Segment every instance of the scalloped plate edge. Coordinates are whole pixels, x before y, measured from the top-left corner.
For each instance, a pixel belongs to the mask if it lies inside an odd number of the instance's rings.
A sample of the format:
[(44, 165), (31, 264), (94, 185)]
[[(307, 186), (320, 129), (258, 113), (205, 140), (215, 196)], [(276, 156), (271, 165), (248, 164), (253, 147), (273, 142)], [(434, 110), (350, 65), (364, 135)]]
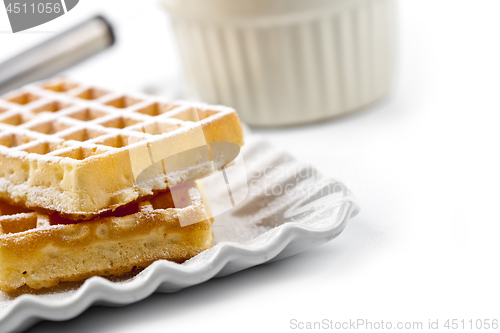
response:
[[(71, 296), (66, 299), (54, 301), (43, 300), (33, 295), (24, 295), (15, 300), (13, 305), (8, 309), (0, 319), (0, 331), (5, 332), (13, 332), (22, 331), (42, 320), (62, 321), (74, 318), (93, 305), (119, 306), (134, 303), (143, 299), (156, 292), (171, 293), (204, 282), (214, 277), (222, 277), (267, 262), (283, 259), (311, 248), (324, 244), (339, 235), (345, 227), (348, 220), (359, 212), (359, 207), (352, 196), (345, 196), (342, 203), (340, 218), (323, 228), (317, 228), (297, 223), (286, 223), (270, 230), (266, 233), (272, 233), (265, 242), (255, 247), (228, 242), (220, 243), (205, 252), (211, 251), (209, 259), (202, 264), (194, 265), (181, 265), (163, 260), (157, 261), (127, 283), (115, 283), (100, 277), (93, 277), (89, 279)], [(298, 244), (298, 248), (292, 248)], [(306, 241), (310, 239), (315, 241)]]

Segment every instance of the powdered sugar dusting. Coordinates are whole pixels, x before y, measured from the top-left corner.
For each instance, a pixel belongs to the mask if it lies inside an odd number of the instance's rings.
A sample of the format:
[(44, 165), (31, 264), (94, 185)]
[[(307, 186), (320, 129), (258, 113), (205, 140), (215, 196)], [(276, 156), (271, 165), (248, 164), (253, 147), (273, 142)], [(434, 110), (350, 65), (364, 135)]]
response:
[[(246, 260), (237, 263), (233, 266), (221, 268), (214, 263), (218, 260), (237, 260), (222, 253), (238, 249), (248, 250), (277, 240), (279, 235), (278, 230), (282, 232), (287, 225), (297, 225), (301, 228), (305, 226), (321, 228), (329, 225), (328, 238), (323, 235), (310, 244), (302, 243), (299, 251), (296, 247), (288, 251), (285, 256), (317, 245), (339, 234), (353, 210), (352, 200), (347, 190), (340, 185), (340, 192), (336, 186), (342, 183), (326, 180), (308, 165), (300, 163), (285, 153), (278, 151), (262, 140), (247, 136), (245, 145), (242, 150), (248, 181), (253, 182), (246, 198), (234, 208), (214, 218), (213, 229), (215, 238), (214, 247), (180, 265), (166, 262), (156, 263), (137, 275), (115, 279), (116, 286), (139, 284), (146, 285), (152, 276), (160, 274), (170, 277), (162, 282), (162, 291), (172, 291), (190, 285), (185, 283), (185, 274), (202, 274), (196, 269), (205, 269), (208, 264), (210, 270), (196, 281), (203, 281), (216, 274), (211, 270), (218, 266), (221, 271), (216, 275), (221, 276), (255, 265)], [(35, 297), (48, 306), (73, 299), (77, 302), (76, 294), (81, 284), (63, 284), (59, 287), (39, 292)], [(198, 181), (203, 186), (204, 198), (215, 203), (222, 193), (226, 190), (225, 185), (206, 178)], [(20, 299), (19, 295), (0, 294), (0, 326), (8, 320), (1, 315)], [(275, 243), (262, 263), (279, 254), (285, 244)], [(276, 183), (283, 187), (289, 184), (287, 192), (268, 191), (278, 187)], [(278, 168), (282, 171), (269, 174), (264, 171)], [(173, 274), (165, 275), (166, 270)], [(290, 240), (285, 237), (282, 242)], [(235, 247), (228, 246), (235, 243)], [(176, 271), (182, 271), (180, 275)]]

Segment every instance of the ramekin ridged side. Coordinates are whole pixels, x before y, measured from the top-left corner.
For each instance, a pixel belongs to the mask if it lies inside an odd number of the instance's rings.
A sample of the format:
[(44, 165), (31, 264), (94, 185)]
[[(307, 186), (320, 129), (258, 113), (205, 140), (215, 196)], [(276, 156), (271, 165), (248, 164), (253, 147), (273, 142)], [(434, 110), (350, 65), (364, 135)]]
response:
[[(344, 114), (371, 104), (386, 94), (390, 88), (394, 66), (395, 40), (395, 0), (339, 0), (317, 1), (305, 0), (289, 3), (285, 0), (268, 0), (266, 8), (258, 8), (248, 14), (234, 13), (224, 6), (224, 0), (209, 0), (207, 6), (212, 2), (213, 8), (206, 7), (206, 12), (201, 16), (179, 8), (183, 2), (173, 5), (171, 0), (162, 0), (170, 13), (183, 61), (188, 84), (198, 98), (210, 103), (230, 105), (235, 108), (246, 123), (258, 126), (289, 125), (315, 121)], [(197, 0), (190, 0), (193, 6)]]

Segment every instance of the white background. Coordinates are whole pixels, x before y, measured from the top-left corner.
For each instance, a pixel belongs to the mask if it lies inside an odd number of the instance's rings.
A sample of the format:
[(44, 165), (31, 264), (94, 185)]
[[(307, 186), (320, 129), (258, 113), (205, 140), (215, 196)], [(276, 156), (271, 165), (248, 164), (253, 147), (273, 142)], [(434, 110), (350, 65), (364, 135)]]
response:
[[(406, 0), (398, 3), (399, 38), (398, 70), (393, 90), (388, 98), (371, 108), (343, 118), (301, 127), (254, 131), (265, 135), (271, 142), (318, 167), (322, 172), (345, 182), (358, 197), (362, 210), (339, 237), (326, 245), (277, 263), (257, 267), (172, 294), (156, 294), (131, 306), (119, 308), (93, 307), (75, 319), (63, 323), (41, 322), (28, 332), (109, 332), (290, 331), (290, 319), (305, 321), (364, 319), (374, 321), (422, 321), (426, 328), (429, 319), (439, 319), (441, 327), (446, 319), (500, 319), (499, 231), (500, 145), (500, 1)], [(107, 14), (117, 25), (118, 44), (114, 49), (93, 58), (69, 71), (72, 77), (118, 88), (153, 91), (175, 80), (181, 71), (166, 17), (157, 3), (149, 1), (104, 1), (82, 0), (75, 9), (59, 19), (24, 33), (11, 34), (4, 9), (0, 9), (0, 61), (97, 11)]]

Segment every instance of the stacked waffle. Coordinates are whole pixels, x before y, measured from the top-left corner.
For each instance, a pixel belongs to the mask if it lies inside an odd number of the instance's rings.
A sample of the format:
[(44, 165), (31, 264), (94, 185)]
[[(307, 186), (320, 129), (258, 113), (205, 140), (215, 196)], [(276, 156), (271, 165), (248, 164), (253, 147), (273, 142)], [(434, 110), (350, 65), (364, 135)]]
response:
[(0, 290), (12, 291), (26, 284), (31, 288), (51, 287), (62, 281), (74, 281), (97, 275), (119, 275), (146, 266), (159, 258), (181, 262), (210, 247), (212, 241), (211, 218), (198, 187), (192, 179), (224, 163), (211, 154), (200, 153), (199, 147), (207, 147), (209, 142), (228, 142), (239, 146), (243, 144), (241, 125), (234, 110), (225, 107), (188, 103), (168, 103), (152, 97), (118, 94), (64, 79), (29, 86), (0, 98)]

